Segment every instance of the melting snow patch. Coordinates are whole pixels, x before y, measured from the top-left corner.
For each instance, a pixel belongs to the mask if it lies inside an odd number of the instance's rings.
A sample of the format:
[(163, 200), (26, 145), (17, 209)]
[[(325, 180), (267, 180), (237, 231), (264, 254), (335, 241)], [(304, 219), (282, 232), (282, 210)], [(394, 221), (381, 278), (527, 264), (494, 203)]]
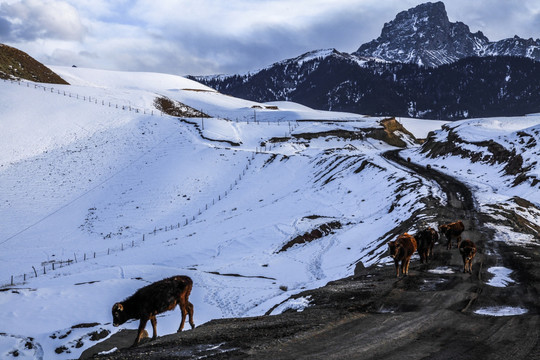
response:
[(504, 267), (492, 267), (488, 269), (488, 272), (494, 275), (495, 276), (486, 283), (489, 285), (495, 287), (504, 287), (508, 286), (508, 284), (512, 283), (516, 282), (515, 281), (511, 279), (509, 275), (513, 272), (509, 269)]
[(113, 353), (118, 350), (117, 347), (115, 347), (111, 349), (106, 351), (99, 352), (98, 355), (105, 355)]
[(480, 315), (495, 316), (510, 316), (521, 315), (527, 313), (527, 309), (519, 307), (503, 306), (497, 306), (491, 307), (481, 308), (473, 312)]
[(290, 299), (281, 304), (275, 308), (272, 312), (273, 315), (280, 314), (287, 310), (291, 310), (289, 309), (295, 310), (298, 312), (302, 311), (307, 307), (308, 307), (311, 300), (311, 296), (307, 296), (309, 297), (303, 297), (295, 299)]
[[(525, 245), (532, 244), (536, 244), (537, 242), (534, 236), (530, 234), (519, 233), (515, 232), (512, 228), (505, 226), (489, 223), (488, 225), (496, 230), (494, 240), (504, 242), (508, 244)], [(497, 216), (496, 214), (491, 216), (495, 219), (504, 219), (504, 216)], [(519, 215), (526, 215), (524, 212)], [(513, 208), (511, 211), (516, 212)], [(532, 222), (536, 221), (533, 218)]]
[(6, 334), (7, 333), (0, 333), (0, 347), (2, 350), (0, 353), (3, 354), (4, 358), (31, 359), (43, 359), (43, 351), (40, 345), (31, 338), (22, 336)]
[(448, 267), (437, 267), (437, 268), (429, 270), (428, 271), (428, 272), (438, 274), (449, 274), (454, 273), (454, 271)]

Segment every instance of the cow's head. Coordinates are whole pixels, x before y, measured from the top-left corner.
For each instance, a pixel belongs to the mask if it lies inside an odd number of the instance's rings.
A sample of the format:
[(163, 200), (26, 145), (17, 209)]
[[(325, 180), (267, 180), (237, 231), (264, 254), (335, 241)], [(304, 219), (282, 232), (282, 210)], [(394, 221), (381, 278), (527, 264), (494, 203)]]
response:
[(466, 246), (459, 249), (462, 256), (465, 261), (471, 261), (475, 256), (476, 252), (476, 248), (474, 247), (473, 247)]
[(395, 242), (397, 241), (390, 241), (388, 244), (389, 250), (389, 254), (392, 258), (396, 259), (394, 258), (398, 257), (401, 247), (401, 245), (397, 243)]
[(124, 308), (122, 304), (120, 303), (115, 303), (113, 306), (112, 310), (113, 322), (113, 326), (117, 327), (118, 326), (124, 323), (128, 320), (127, 316), (125, 316)]

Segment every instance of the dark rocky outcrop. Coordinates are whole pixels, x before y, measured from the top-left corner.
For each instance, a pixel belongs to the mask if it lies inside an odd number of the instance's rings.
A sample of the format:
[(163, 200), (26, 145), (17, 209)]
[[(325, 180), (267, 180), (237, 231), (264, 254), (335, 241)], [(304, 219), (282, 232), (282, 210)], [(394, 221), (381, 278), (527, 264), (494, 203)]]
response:
[(58, 75), (48, 68), (24, 52), (12, 47), (0, 43), (0, 79), (9, 79), (13, 80), (22, 79), (44, 83), (59, 84), (70, 85)]

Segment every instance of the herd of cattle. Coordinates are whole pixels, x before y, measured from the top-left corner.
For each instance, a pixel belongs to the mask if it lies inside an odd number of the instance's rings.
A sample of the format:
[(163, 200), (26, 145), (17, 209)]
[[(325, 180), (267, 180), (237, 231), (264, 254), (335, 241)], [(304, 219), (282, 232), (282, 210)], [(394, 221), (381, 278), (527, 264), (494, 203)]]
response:
[[(156, 315), (173, 309), (178, 305), (181, 311), (182, 317), (178, 332), (182, 331), (187, 315), (189, 315), (189, 322), (192, 328), (196, 327), (193, 321), (193, 304), (188, 301), (193, 285), (192, 278), (178, 275), (158, 281), (137, 290), (133, 295), (121, 302), (115, 303), (112, 309), (113, 325), (118, 326), (131, 319), (140, 320), (137, 336), (133, 345), (138, 345), (143, 336), (146, 325), (150, 319), (153, 330), (153, 340), (157, 337), (157, 324)], [(440, 233), (444, 234), (447, 239), (447, 248), (452, 249), (452, 239), (456, 237), (458, 248), (463, 258), (464, 264), (464, 272), (472, 273), (472, 261), (476, 253), (476, 246), (471, 240), (461, 240), (461, 235), (464, 230), (464, 224), (460, 221), (452, 223), (439, 226), (439, 233), (430, 227), (425, 228), (413, 236), (407, 233), (402, 234), (394, 241), (388, 243), (390, 255), (394, 260), (396, 269), (396, 276), (400, 275), (399, 263), (401, 262), (401, 272), (407, 276), (411, 256), (418, 251), (422, 263), (427, 262), (428, 258), (433, 256), (433, 245), (439, 238)]]
[(388, 244), (390, 256), (394, 259), (397, 278), (400, 274), (400, 261), (401, 263), (401, 273), (407, 276), (411, 257), (417, 250), (422, 263), (427, 262), (428, 257), (432, 257), (434, 244), (439, 238), (439, 232), (447, 238), (447, 248), (449, 251), (452, 247), (452, 240), (454, 237), (457, 241), (457, 247), (463, 259), (464, 265), (464, 272), (472, 273), (472, 262), (477, 250), (476, 245), (472, 241), (467, 239), (462, 241), (461, 235), (465, 228), (462, 221), (457, 221), (452, 223), (440, 225), (438, 234), (433, 228), (428, 227), (420, 231), (414, 236), (407, 233), (402, 234), (394, 241), (390, 241)]

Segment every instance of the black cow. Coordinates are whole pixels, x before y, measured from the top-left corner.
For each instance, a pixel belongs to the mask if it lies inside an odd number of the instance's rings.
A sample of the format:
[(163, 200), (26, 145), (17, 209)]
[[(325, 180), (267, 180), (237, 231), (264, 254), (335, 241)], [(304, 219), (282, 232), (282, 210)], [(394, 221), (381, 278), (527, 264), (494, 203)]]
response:
[(178, 332), (182, 331), (187, 314), (189, 314), (189, 323), (193, 329), (195, 326), (193, 320), (193, 306), (188, 300), (193, 284), (191, 278), (178, 275), (155, 282), (136, 291), (132, 296), (121, 302), (114, 304), (112, 309), (113, 321), (113, 326), (118, 326), (131, 319), (140, 319), (138, 334), (132, 347), (138, 345), (142, 337), (146, 325), (149, 319), (153, 329), (153, 340), (157, 337), (157, 324), (156, 315), (174, 309), (177, 304), (181, 308), (182, 318)]
[(464, 264), (464, 272), (467, 272), (472, 273), (472, 262), (476, 254), (477, 250), (475, 243), (473, 241), (466, 239), (461, 242), (459, 249), (459, 251), (462, 256)]
[(416, 234), (414, 236), (417, 242), (418, 249), (417, 250), (421, 260), (421, 263), (427, 262), (429, 257), (433, 257), (433, 248), (434, 244), (439, 238), (438, 232), (434, 229), (428, 226), (428, 227), (420, 231)]

